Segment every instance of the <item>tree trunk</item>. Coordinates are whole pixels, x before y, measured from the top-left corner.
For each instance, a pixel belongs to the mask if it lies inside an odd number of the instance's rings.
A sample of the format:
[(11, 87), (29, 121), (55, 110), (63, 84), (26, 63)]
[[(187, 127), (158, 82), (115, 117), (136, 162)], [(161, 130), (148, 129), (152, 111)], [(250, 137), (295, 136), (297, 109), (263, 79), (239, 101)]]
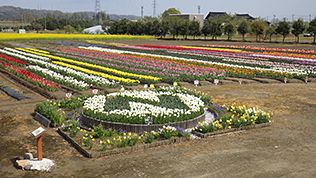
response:
[(285, 36), (283, 36), (283, 42), (282, 40), (283, 44), (285, 40)]
[(299, 43), (299, 34), (297, 37), (297, 43)]
[(244, 38), (245, 34), (242, 34), (243, 41), (245, 41), (245, 36)]

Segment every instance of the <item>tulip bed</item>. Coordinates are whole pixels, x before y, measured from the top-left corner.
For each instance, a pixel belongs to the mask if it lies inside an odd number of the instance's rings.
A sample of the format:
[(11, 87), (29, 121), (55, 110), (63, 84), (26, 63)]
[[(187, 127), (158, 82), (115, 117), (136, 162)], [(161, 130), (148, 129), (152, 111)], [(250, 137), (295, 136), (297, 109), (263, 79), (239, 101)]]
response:
[(252, 78), (256, 76), (260, 76), (276, 78), (304, 78), (307, 76), (316, 76), (316, 57), (315, 50), (297, 50), (291, 49), (269, 48), (260, 48), (245, 46), (214, 45), (194, 46), (175, 46), (153, 45), (148, 45), (126, 46), (120, 45), (114, 47), (117, 49), (123, 49), (131, 53), (143, 54), (150, 53), (154, 56), (167, 57), (172, 56), (180, 60), (190, 61), (193, 64), (197, 63), (200, 65), (211, 67), (217, 69), (225, 70), (227, 76), (247, 77)]
[(233, 104), (229, 107), (213, 104), (209, 106), (214, 111), (218, 114), (214, 121), (210, 123), (202, 122), (203, 123), (198, 123), (192, 130), (196, 132), (205, 133), (214, 132), (219, 130), (223, 130), (227, 129), (244, 127), (245, 126), (266, 123), (271, 122), (270, 117), (274, 114), (267, 113), (263, 111), (258, 108), (252, 107), (254, 108), (247, 108), (245, 105), (241, 106), (237, 106), (237, 107)]
[(192, 119), (203, 114), (204, 112), (203, 108), (206, 103), (210, 103), (210, 99), (207, 95), (194, 91), (178, 87), (160, 87), (156, 91), (148, 90), (121, 91), (117, 93), (111, 93), (106, 96), (102, 95), (96, 95), (86, 100), (84, 106), (84, 114), (90, 117), (107, 121), (124, 123), (137, 124), (144, 124), (146, 123), (145, 119), (151, 119), (153, 124), (164, 124)]
[(33, 74), (31, 71), (27, 70), (20, 69), (19, 67), (27, 65), (26, 64), (26, 62), (1, 54), (0, 55), (0, 67), (5, 69), (5, 70), (18, 76), (32, 83), (37, 85), (50, 91), (56, 91), (60, 89), (62, 87), (52, 81), (50, 81)]
[[(141, 45), (132, 46), (118, 43), (110, 43), (88, 40), (85, 46), (73, 47), (65, 47), (42, 45), (40, 41), (35, 43), (36, 48), (10, 48), (6, 47), (0, 50), (0, 57), (7, 58), (10, 64), (20, 68), (26, 66), (28, 71), (57, 83), (79, 90), (86, 90), (95, 86), (111, 88), (125, 85), (151, 84), (164, 82), (168, 83), (185, 81), (192, 83), (196, 80), (202, 81), (212, 79), (221, 79), (228, 76), (238, 77), (253, 78), (259, 76), (271, 78), (299, 78), (316, 77), (316, 54), (315, 50), (298, 50), (274, 48), (261, 48), (245, 46), (215, 45), (185, 46)], [(23, 64), (17, 63), (16, 60), (22, 61)], [(96, 45), (102, 45), (107, 47), (97, 47)]]

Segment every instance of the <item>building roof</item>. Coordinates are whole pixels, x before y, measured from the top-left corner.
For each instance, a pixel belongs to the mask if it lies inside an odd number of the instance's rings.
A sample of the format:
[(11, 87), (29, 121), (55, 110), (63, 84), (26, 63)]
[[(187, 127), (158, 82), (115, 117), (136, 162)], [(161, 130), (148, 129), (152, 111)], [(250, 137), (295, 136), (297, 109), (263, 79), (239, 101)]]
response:
[[(210, 18), (211, 17), (222, 17), (228, 15), (226, 12), (209, 12), (205, 18), (206, 20)], [(238, 19), (241, 18), (247, 18), (245, 19), (252, 21), (256, 19), (248, 14), (236, 14)]]

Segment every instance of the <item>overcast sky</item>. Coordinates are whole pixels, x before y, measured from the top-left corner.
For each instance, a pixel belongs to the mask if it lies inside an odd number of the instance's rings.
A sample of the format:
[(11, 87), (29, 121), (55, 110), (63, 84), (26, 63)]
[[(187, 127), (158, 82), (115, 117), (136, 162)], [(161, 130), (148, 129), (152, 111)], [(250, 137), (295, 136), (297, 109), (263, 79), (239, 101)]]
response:
[[(227, 12), (232, 14), (239, 13), (247, 13), (255, 17), (267, 18), (271, 21), (275, 14), (277, 18), (281, 19), (285, 17), (289, 20), (292, 20), (294, 14), (294, 19), (301, 18), (307, 22), (310, 18), (310, 14), (312, 19), (316, 16), (316, 0), (156, 0), (156, 16), (160, 14), (165, 10), (172, 7), (176, 8), (182, 13), (198, 13), (198, 4), (201, 7), (200, 12), (206, 16), (209, 11), (215, 12), (220, 11)], [(95, 0), (20, 0), (0, 0), (0, 6), (8, 5), (13, 6), (31, 9), (36, 9), (59, 10), (66, 12), (91, 11), (95, 11)], [(141, 5), (144, 9), (144, 15), (149, 16), (153, 16), (153, 8), (154, 0), (100, 0), (101, 11), (105, 11), (106, 13), (113, 14), (135, 15), (140, 16), (141, 14)]]

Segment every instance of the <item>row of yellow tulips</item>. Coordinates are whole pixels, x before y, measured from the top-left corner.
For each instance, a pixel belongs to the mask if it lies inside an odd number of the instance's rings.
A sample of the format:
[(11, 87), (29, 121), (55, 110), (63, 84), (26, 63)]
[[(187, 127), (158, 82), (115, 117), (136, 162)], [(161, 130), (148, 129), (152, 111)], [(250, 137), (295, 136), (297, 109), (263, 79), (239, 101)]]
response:
[(119, 77), (114, 76), (99, 72), (98, 72), (91, 70), (80, 67), (57, 61), (52, 61), (52, 63), (63, 66), (74, 69), (74, 70), (81, 71), (85, 73), (94, 75), (98, 76), (112, 80), (119, 81), (117, 82), (132, 83), (140, 83), (140, 81), (139, 80), (135, 80)]
[(121, 76), (126, 76), (141, 79), (143, 79), (157, 81), (161, 80), (161, 78), (151, 76), (135, 74), (121, 71), (114, 69), (109, 68), (93, 64), (77, 61), (60, 57), (47, 54), (39, 53), (32, 50), (25, 49), (21, 48), (17, 48), (15, 49), (31, 53), (42, 56), (49, 57), (49, 58), (67, 62), (83, 66), (92, 67), (90, 68), (100, 69), (109, 72), (117, 74)]

